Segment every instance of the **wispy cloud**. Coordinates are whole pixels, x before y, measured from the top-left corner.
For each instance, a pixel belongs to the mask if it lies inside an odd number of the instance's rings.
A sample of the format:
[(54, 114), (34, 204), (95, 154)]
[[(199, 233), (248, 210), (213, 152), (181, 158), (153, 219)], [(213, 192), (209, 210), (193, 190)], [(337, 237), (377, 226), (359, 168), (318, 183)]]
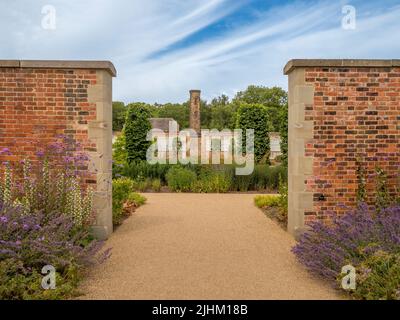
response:
[(231, 95), (249, 84), (286, 86), (286, 77), (282, 75), (282, 69), (286, 62), (292, 58), (395, 58), (400, 51), (399, 30), (400, 7), (393, 5), (394, 1), (369, 2), (355, 1), (358, 17), (356, 30), (342, 30), (341, 25), (341, 8), (345, 1), (331, 1), (293, 2), (257, 12), (253, 19), (241, 24), (235, 24), (220, 36), (211, 32), (207, 38), (176, 48), (171, 48), (174, 44), (189, 37), (195, 37), (196, 33), (224, 20), (228, 16), (233, 16), (253, 0), (186, 0), (157, 0), (110, 1), (106, 0), (72, 1), (52, 1), (57, 10), (57, 28), (54, 32), (40, 28), (41, 8), (47, 1), (0, 0), (0, 27), (3, 31), (0, 35), (0, 58), (61, 59), (108, 59), (114, 62), (118, 71), (118, 77), (114, 82), (114, 98), (126, 101), (145, 101), (149, 102), (182, 101), (186, 99), (188, 90), (194, 88), (202, 89), (205, 97), (209, 98), (222, 93)]

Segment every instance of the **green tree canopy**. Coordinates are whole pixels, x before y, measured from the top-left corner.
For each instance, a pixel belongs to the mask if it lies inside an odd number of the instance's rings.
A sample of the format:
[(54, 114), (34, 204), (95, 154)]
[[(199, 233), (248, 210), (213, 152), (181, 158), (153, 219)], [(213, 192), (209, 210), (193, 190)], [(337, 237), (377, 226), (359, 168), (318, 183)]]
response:
[[(246, 129), (254, 129), (254, 149), (255, 161), (260, 162), (264, 157), (269, 155), (269, 142), (268, 127), (266, 126), (267, 120), (267, 111), (265, 106), (261, 104), (252, 104), (241, 102), (237, 112), (237, 120), (236, 127), (243, 130), (243, 151), (244, 151), (246, 140), (245, 138), (246, 134)], [(266, 157), (266, 161), (268, 162), (268, 157)]]
[(127, 153), (127, 161), (130, 163), (135, 161), (146, 160), (146, 152), (149, 147), (151, 142), (146, 140), (147, 134), (151, 129), (151, 125), (149, 119), (151, 116), (149, 106), (143, 103), (132, 103), (127, 106), (128, 108), (126, 116), (125, 129), (125, 134), (126, 144), (125, 148)]
[(125, 122), (126, 110), (125, 104), (122, 102), (116, 101), (112, 103), (112, 127), (113, 131), (122, 131)]
[(238, 92), (233, 100), (233, 103), (238, 103), (243, 102), (251, 104), (260, 104), (264, 105), (267, 109), (268, 117), (268, 122), (269, 130), (279, 132), (281, 131), (281, 127), (286, 125), (280, 121), (284, 120), (279, 116), (282, 108), (287, 108), (288, 99), (287, 92), (283, 89), (279, 87), (275, 87), (267, 88), (269, 87), (250, 85), (246, 90)]

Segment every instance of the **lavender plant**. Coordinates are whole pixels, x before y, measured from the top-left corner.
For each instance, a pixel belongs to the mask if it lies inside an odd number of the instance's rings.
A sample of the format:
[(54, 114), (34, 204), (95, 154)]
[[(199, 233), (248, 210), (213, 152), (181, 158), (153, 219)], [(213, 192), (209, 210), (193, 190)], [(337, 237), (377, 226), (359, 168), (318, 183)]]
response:
[(88, 162), (88, 157), (84, 153), (79, 151), (77, 144), (66, 137), (62, 137), (49, 145), (45, 151), (39, 151), (37, 154), (39, 159), (33, 163), (28, 159), (24, 160), (17, 164), (12, 168), (10, 163), (7, 162), (3, 164), (3, 176), (0, 175), (0, 200), (6, 203), (12, 203), (23, 208), (23, 211), (27, 214), (39, 211), (49, 215), (54, 212), (61, 213), (72, 216), (75, 226), (79, 227), (90, 224), (92, 220), (92, 213), (93, 191), (91, 188), (84, 190), (81, 182), (84, 178), (83, 173), (87, 172)]
[[(92, 206), (93, 193), (91, 189), (84, 190), (81, 183), (85, 178), (84, 172), (88, 172), (88, 157), (81, 151), (76, 143), (67, 137), (60, 137), (44, 151), (37, 152), (37, 159), (27, 160), (12, 164), (8, 162), (0, 164), (0, 299), (54, 299), (65, 298), (74, 292), (83, 269), (91, 265), (101, 262), (109, 256), (109, 250), (102, 251), (102, 243), (92, 239), (89, 228), (92, 216)], [(46, 265), (51, 265), (57, 269), (57, 290), (43, 290), (40, 285), (41, 268)], [(0, 153), (10, 155), (11, 151), (6, 147)]]
[[(349, 212), (341, 216), (334, 215), (330, 224), (319, 221), (310, 223), (310, 230), (302, 235), (298, 243), (292, 250), (300, 262), (304, 264), (309, 271), (334, 283), (340, 278), (341, 268), (346, 265), (350, 264), (357, 268), (361, 275), (361, 265), (370, 259), (379, 252), (383, 252), (396, 255), (400, 254), (400, 207), (398, 206), (383, 209), (378, 213), (376, 209), (368, 207), (366, 204), (362, 204), (355, 211)], [(398, 273), (395, 280), (400, 288), (400, 273)]]
[[(24, 212), (24, 207), (0, 203), (0, 277), (2, 281), (0, 288), (0, 299), (39, 298), (45, 298), (46, 294), (40, 286), (40, 271), (43, 266), (50, 265), (55, 266), (60, 283), (65, 284), (69, 282), (72, 270), (74, 274), (74, 282), (66, 287), (61, 286), (58, 288), (59, 292), (70, 287), (70, 291), (77, 285), (76, 278), (80, 276), (82, 269), (101, 262), (109, 256), (109, 250), (102, 251), (103, 242), (87, 240), (91, 238), (87, 229), (82, 228), (77, 231), (72, 217), (58, 213), (54, 213), (50, 216), (38, 212), (28, 215)], [(32, 292), (27, 297), (30, 289)], [(32, 286), (37, 289), (32, 290)]]

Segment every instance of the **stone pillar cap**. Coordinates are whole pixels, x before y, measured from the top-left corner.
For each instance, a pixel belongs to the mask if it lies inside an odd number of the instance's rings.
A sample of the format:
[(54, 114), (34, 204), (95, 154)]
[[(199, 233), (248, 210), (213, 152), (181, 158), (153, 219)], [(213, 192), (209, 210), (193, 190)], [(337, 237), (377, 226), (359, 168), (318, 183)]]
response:
[(288, 62), (284, 68), (284, 74), (287, 75), (296, 68), (313, 67), (400, 67), (400, 59), (293, 59)]
[(111, 76), (115, 77), (117, 73), (115, 68), (111, 61), (93, 61), (89, 60), (85, 61), (72, 60), (66, 61), (68, 60), (0, 60), (0, 68), (39, 68), (62, 69), (88, 69), (105, 70), (109, 72)]

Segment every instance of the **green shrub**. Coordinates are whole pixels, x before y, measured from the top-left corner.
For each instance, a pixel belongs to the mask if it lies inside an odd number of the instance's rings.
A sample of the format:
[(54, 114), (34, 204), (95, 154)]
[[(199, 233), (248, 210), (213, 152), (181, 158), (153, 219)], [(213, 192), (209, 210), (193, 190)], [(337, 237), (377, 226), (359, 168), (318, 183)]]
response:
[(351, 294), (357, 299), (376, 300), (400, 300), (400, 253), (390, 253), (383, 251), (376, 251), (373, 255), (366, 258), (357, 269), (356, 288)]
[(125, 132), (121, 132), (123, 133), (119, 136), (117, 138), (113, 145), (113, 159), (114, 163), (119, 164), (124, 164), (127, 162), (127, 158), (126, 143)]
[(375, 171), (376, 175), (376, 179), (375, 194), (376, 192), (375, 200), (375, 204), (378, 210), (382, 210), (390, 206), (392, 201), (389, 191), (388, 184), (387, 182), (388, 178), (386, 172), (382, 169), (378, 167), (377, 167)]
[(112, 189), (113, 187), (112, 193), (113, 197), (112, 201), (113, 223), (115, 225), (121, 224), (123, 217), (123, 205), (128, 198), (129, 194), (134, 190), (134, 181), (128, 178), (123, 178), (119, 179), (114, 179), (112, 182)]
[[(223, 183), (223, 188), (212, 188), (212, 190), (223, 190), (220, 192), (225, 192), (225, 187), (228, 183), (228, 191), (239, 191), (243, 192), (261, 190), (278, 190), (279, 184), (279, 177), (281, 176), (283, 181), (287, 181), (287, 168), (281, 165), (275, 166), (270, 166), (266, 164), (259, 164), (255, 165), (254, 171), (251, 175), (245, 176), (241, 176), (235, 175), (235, 165), (194, 165), (192, 164), (184, 165), (156, 164), (152, 165), (144, 161), (138, 161), (130, 164), (122, 165), (113, 165), (113, 177), (123, 176), (128, 177), (135, 181), (134, 189), (138, 191), (145, 191), (149, 189), (157, 191), (164, 185), (167, 185), (167, 174), (170, 169), (177, 166), (192, 171), (200, 181), (205, 177), (214, 174), (223, 175), (223, 181), (220, 182), (221, 177), (213, 178), (217, 183)], [(197, 183), (193, 185), (195, 192), (217, 192), (215, 191), (206, 191), (207, 187), (201, 188), (202, 183)], [(153, 180), (157, 180), (156, 185), (153, 187)], [(158, 186), (158, 179), (160, 183), (160, 188)]]
[(34, 269), (30, 270), (27, 269), (20, 260), (14, 259), (6, 259), (1, 261), (0, 262), (0, 300), (56, 300), (69, 298), (79, 295), (77, 289), (78, 283), (81, 278), (76, 265), (72, 264), (61, 274), (57, 272), (56, 275), (56, 289), (44, 290), (40, 284), (44, 276)]
[(115, 165), (113, 169), (113, 173), (114, 177), (121, 175), (132, 179), (137, 180), (145, 178), (158, 179), (160, 180), (162, 184), (166, 183), (166, 175), (169, 169), (175, 165), (167, 164), (150, 164), (146, 161), (136, 161), (129, 164), (121, 165)]
[(279, 195), (280, 193), (279, 202), (279, 208), (280, 206), (282, 216), (286, 217), (287, 220), (288, 210), (288, 186), (286, 180), (285, 182), (281, 176), (279, 176)]
[(157, 192), (159, 192), (161, 189), (161, 180), (159, 179), (153, 179), (151, 182), (151, 187), (152, 191)]
[(280, 160), (285, 167), (287, 167), (288, 163), (288, 106), (286, 103), (286, 105), (279, 109), (280, 126), (279, 130), (281, 139), (281, 145), (280, 143), (282, 155), (280, 156)]
[(231, 184), (230, 179), (222, 172), (213, 172), (213, 173), (205, 175), (193, 183), (192, 189), (194, 192), (211, 193), (224, 193), (228, 192)]
[(167, 181), (168, 185), (172, 192), (173, 191), (178, 191), (185, 192), (190, 191), (192, 186), (197, 179), (196, 173), (191, 170), (181, 167), (177, 166), (170, 168), (166, 176)]
[(256, 163), (262, 160), (265, 156), (269, 154), (269, 149), (268, 120), (267, 111), (266, 107), (260, 104), (255, 104), (241, 103), (238, 109), (237, 114), (237, 128), (242, 129), (243, 131), (243, 152), (245, 152), (246, 140), (246, 129), (254, 129), (254, 152)]
[(143, 196), (137, 193), (132, 192), (128, 195), (127, 200), (129, 202), (134, 203), (136, 207), (140, 207), (141, 205), (145, 204), (145, 203), (147, 199)]
[(142, 177), (139, 177), (138, 180), (134, 180), (133, 190), (137, 191), (144, 192), (151, 188), (151, 185), (152, 183), (150, 178), (146, 178), (146, 179)]
[(254, 202), (256, 206), (260, 208), (269, 207), (276, 207), (280, 206), (280, 200), (281, 196), (279, 195), (259, 195), (254, 198)]
[(126, 138), (125, 146), (127, 154), (127, 160), (129, 164), (135, 161), (146, 160), (146, 156), (147, 150), (150, 145), (150, 141), (146, 141), (147, 134), (151, 129), (151, 125), (149, 119), (151, 115), (148, 106), (142, 103), (134, 103), (128, 105), (125, 126), (125, 140)]
[(252, 174), (247, 176), (241, 176), (235, 175), (234, 168), (233, 166), (225, 168), (225, 172), (230, 172), (231, 180), (231, 190), (244, 192), (254, 190), (277, 190), (279, 186), (279, 177), (281, 176), (283, 181), (287, 181), (287, 169), (283, 166), (271, 166), (263, 164), (256, 165)]

